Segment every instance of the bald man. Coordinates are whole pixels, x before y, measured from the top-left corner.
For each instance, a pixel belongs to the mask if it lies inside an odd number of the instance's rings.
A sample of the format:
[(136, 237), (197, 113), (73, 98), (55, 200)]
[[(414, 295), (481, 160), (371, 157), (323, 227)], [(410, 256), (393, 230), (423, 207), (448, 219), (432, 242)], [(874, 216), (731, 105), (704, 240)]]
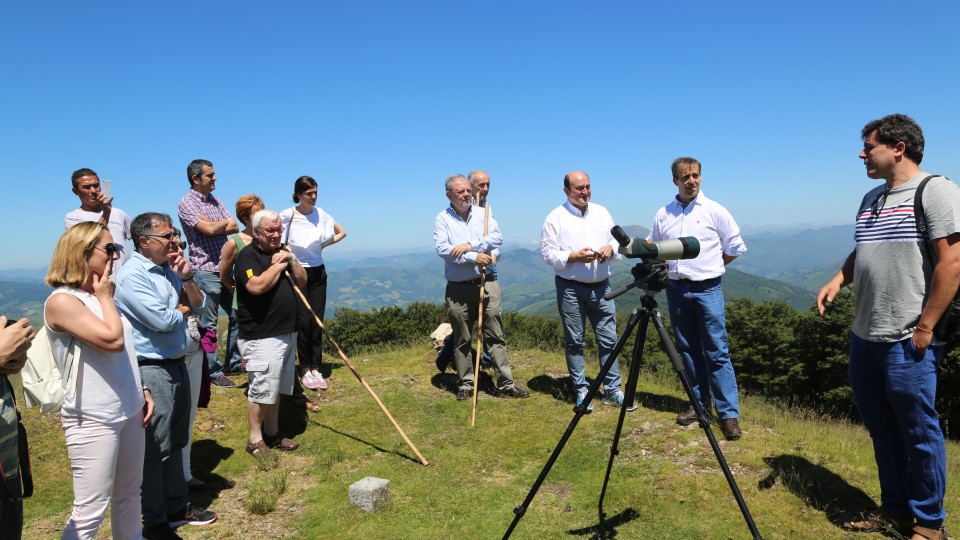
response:
[[(616, 252), (617, 243), (610, 231), (614, 225), (612, 217), (604, 207), (591, 202), (591, 188), (589, 176), (581, 171), (573, 171), (564, 177), (564, 191), (568, 200), (549, 214), (544, 223), (541, 236), (541, 252), (543, 260), (554, 269), (557, 294), (557, 303), (564, 329), (566, 359), (578, 407), (586, 400), (589, 387), (585, 377), (584, 341), (586, 320), (590, 321), (596, 336), (601, 368), (608, 359), (616, 343), (616, 310), (614, 301), (602, 298), (610, 290), (609, 281), (612, 261), (620, 256)], [(622, 406), (625, 398), (618, 366), (616, 361), (605, 376), (602, 403), (613, 406)], [(630, 396), (628, 411), (637, 409)], [(593, 410), (590, 402), (586, 412)]]

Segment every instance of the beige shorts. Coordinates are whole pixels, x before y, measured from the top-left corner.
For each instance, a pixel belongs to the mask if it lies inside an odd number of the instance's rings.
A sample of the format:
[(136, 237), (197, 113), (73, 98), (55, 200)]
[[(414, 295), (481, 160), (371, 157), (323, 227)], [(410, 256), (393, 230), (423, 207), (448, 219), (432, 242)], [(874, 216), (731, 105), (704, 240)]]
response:
[(248, 398), (250, 402), (272, 405), (278, 403), (279, 394), (291, 395), (293, 390), (295, 374), (295, 358), (297, 333), (288, 334), (274, 337), (250, 340), (238, 339), (237, 345), (242, 357), (247, 360), (246, 369), (249, 379)]

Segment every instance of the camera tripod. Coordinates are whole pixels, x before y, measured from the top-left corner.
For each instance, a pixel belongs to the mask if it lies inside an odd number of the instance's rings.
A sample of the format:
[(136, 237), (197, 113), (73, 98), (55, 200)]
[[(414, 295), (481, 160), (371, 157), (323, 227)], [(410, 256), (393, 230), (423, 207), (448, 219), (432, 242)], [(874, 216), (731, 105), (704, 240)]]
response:
[(653, 295), (667, 286), (666, 267), (662, 264), (639, 263), (631, 270), (636, 281), (606, 294), (605, 299), (611, 299), (635, 287), (644, 286), (645, 293), (641, 300), (641, 307), (634, 309), (624, 330), (611, 353), (592, 384), (583, 402), (574, 408), (574, 416), (521, 505), (514, 509), (515, 517), (503, 537), (504, 540), (508, 539), (533, 500), (553, 465), (599, 389), (607, 374), (618, 357), (629, 337), (639, 325), (639, 331), (636, 335), (632, 361), (625, 389), (625, 399), (621, 407), (598, 505), (601, 522), (604, 518), (603, 504), (615, 456), (619, 454), (619, 442), (626, 413), (634, 399), (649, 321), (652, 320), (659, 336), (662, 348), (668, 355), (709, 442), (754, 540), (762, 539), (710, 426), (711, 421), (694, 393), (681, 359), (666, 329), (660, 314), (656, 311), (657, 305)]

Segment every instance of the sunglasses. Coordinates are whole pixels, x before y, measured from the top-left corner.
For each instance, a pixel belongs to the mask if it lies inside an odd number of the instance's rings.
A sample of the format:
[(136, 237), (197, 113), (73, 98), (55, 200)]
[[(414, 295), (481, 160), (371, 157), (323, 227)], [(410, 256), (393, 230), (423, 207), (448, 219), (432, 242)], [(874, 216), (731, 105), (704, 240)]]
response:
[(109, 258), (114, 259), (118, 258), (123, 252), (123, 246), (119, 244), (115, 243), (106, 243), (102, 244), (97, 244), (93, 247), (100, 248), (107, 254)]

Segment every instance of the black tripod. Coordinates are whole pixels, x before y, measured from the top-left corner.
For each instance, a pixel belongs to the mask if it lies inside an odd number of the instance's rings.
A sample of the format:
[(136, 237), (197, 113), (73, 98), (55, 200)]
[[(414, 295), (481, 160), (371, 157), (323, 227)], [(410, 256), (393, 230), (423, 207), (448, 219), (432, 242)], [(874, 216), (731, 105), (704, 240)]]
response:
[(563, 448), (573, 432), (628, 339), (639, 323), (639, 332), (636, 336), (632, 361), (626, 385), (624, 402), (621, 408), (598, 505), (601, 522), (604, 518), (603, 503), (615, 456), (619, 454), (619, 442), (626, 413), (634, 398), (640, 369), (648, 324), (652, 320), (660, 338), (661, 345), (673, 364), (691, 404), (695, 409), (699, 424), (703, 429), (754, 539), (762, 539), (714, 435), (710, 427), (711, 421), (694, 393), (680, 357), (662, 321), (653, 294), (665, 288), (668, 283), (665, 264), (638, 263), (632, 270), (635, 281), (604, 296), (608, 300), (620, 295), (632, 288), (644, 285), (645, 293), (641, 300), (641, 308), (634, 309), (629, 318), (626, 329), (622, 333), (609, 357), (592, 384), (582, 404), (574, 408), (575, 415), (521, 505), (514, 509), (515, 517), (502, 539), (508, 539), (528, 508)]

